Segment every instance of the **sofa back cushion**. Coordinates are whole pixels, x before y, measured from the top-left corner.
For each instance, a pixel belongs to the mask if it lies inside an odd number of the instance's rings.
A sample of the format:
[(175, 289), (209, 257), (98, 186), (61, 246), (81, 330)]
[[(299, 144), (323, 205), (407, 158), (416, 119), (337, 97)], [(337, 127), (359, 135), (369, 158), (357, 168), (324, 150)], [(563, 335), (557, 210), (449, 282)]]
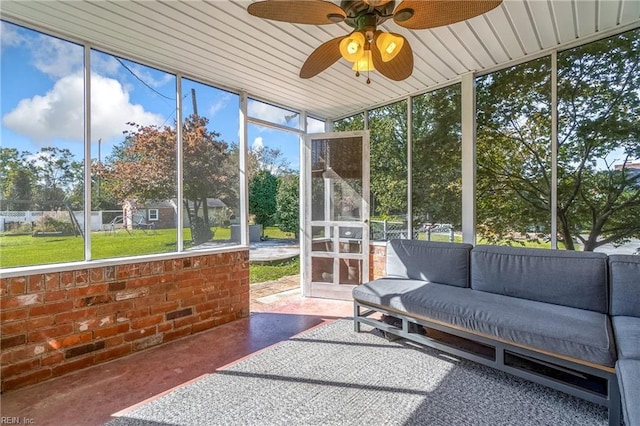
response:
[(607, 255), (603, 253), (493, 246), (476, 246), (471, 253), (471, 287), (477, 290), (561, 305), (604, 313), (608, 313), (608, 288)]
[(460, 243), (432, 242), (416, 240), (406, 240), (399, 239), (389, 241), (387, 245), (386, 266), (386, 272), (388, 276), (406, 278), (461, 287), (469, 287), (469, 258), (472, 245)]
[(609, 259), (611, 298), (611, 306), (610, 311), (611, 315), (618, 315), (640, 317), (640, 256), (634, 255), (610, 255)]

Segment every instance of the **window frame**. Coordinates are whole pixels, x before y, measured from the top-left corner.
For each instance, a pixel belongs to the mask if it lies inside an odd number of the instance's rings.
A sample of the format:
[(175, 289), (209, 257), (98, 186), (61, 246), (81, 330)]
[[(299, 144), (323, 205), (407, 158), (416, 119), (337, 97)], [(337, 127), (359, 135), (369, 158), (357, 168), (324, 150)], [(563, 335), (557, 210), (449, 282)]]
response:
[(150, 221), (159, 221), (159, 209), (155, 208), (149, 208), (147, 211), (147, 220)]

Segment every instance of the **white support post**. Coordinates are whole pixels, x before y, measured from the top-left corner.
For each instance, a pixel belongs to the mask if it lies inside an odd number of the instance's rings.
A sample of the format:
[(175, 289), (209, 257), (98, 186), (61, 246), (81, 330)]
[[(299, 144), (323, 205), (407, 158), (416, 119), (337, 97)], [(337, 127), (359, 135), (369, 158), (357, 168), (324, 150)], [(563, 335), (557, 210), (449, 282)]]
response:
[(181, 253), (184, 249), (183, 238), (184, 231), (183, 229), (184, 219), (183, 199), (184, 195), (183, 190), (183, 152), (182, 148), (183, 128), (182, 87), (182, 77), (179, 73), (176, 77), (176, 164), (176, 180), (177, 184), (176, 193), (176, 212), (177, 222), (176, 226), (177, 234), (177, 251)]
[(248, 98), (246, 90), (240, 93), (239, 118), (240, 127), (239, 130), (239, 137), (240, 157), (239, 161), (240, 193), (240, 212), (241, 224), (240, 222), (241, 245), (245, 246), (249, 246), (248, 205), (248, 172), (247, 168), (248, 162), (248, 122), (247, 118), (248, 102)]
[(299, 236), (300, 240), (301, 275), (302, 295), (305, 297), (311, 297), (311, 267), (312, 231), (311, 226), (308, 226), (311, 220), (311, 207), (310, 196), (312, 188), (311, 181), (311, 141), (306, 135), (301, 137), (300, 150), (300, 177), (299, 181), (300, 201), (300, 223), (299, 228), (300, 232)]
[(551, 55), (551, 144), (551, 184), (550, 205), (551, 221), (550, 225), (551, 239), (551, 249), (557, 249), (557, 202), (558, 204), (557, 189), (558, 180), (557, 169), (558, 141), (558, 122), (557, 99), (558, 70), (557, 67), (557, 50), (554, 50)]
[(413, 112), (412, 110), (413, 106), (412, 97), (407, 97), (407, 154), (406, 159), (407, 157), (407, 231), (408, 239), (414, 239), (413, 232), (413, 217), (412, 194), (413, 190), (412, 181), (412, 151), (413, 141), (412, 137), (413, 133), (413, 127), (412, 122)]
[(310, 268), (307, 267), (307, 257), (310, 252), (310, 244), (307, 252), (306, 246), (308, 239), (305, 234), (305, 221), (311, 219), (306, 217), (305, 208), (305, 197), (302, 196), (306, 188), (307, 172), (306, 159), (305, 138), (308, 131), (307, 114), (305, 110), (300, 113), (301, 130), (304, 133), (299, 136), (299, 227), (298, 231), (300, 251), (299, 257), (300, 261), (300, 294), (305, 297), (305, 284), (307, 281), (307, 274), (310, 274)]
[(462, 76), (462, 94), (461, 98), (462, 102), (461, 114), (462, 142), (462, 224), (463, 242), (473, 244), (475, 244), (476, 232), (476, 205), (475, 198), (476, 176), (476, 161), (475, 142), (476, 138), (475, 101), (475, 77), (474, 73), (469, 73)]
[(91, 214), (92, 210), (91, 195), (91, 186), (92, 182), (91, 177), (91, 105), (91, 50), (89, 46), (85, 44), (84, 49), (84, 89), (85, 93), (84, 102), (84, 108), (85, 112), (84, 121), (84, 211), (84, 258), (86, 262), (92, 259), (91, 252)]

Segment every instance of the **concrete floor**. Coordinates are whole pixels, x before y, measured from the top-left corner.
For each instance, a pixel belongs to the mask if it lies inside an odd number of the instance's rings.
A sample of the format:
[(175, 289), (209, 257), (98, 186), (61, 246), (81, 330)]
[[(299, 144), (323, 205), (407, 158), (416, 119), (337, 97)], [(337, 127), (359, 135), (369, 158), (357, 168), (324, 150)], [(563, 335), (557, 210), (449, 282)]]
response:
[(299, 276), (291, 279), (279, 282), (253, 286), (250, 317), (163, 345), (26, 388), (8, 392), (0, 396), (0, 414), (5, 424), (5, 417), (18, 417), (21, 424), (68, 426), (99, 425), (111, 419), (113, 414), (155, 397), (251, 355), (261, 350), (321, 324), (352, 315), (352, 302), (304, 298), (299, 295)]

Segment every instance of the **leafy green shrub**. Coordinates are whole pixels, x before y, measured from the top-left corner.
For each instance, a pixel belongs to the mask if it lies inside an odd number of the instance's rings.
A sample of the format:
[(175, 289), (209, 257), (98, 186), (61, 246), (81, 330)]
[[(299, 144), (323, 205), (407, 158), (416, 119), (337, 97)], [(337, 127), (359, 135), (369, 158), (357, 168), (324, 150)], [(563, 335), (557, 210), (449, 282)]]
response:
[(64, 235), (70, 235), (74, 234), (74, 226), (69, 222), (58, 220), (54, 218), (49, 216), (45, 216), (34, 228), (34, 233), (43, 232), (60, 232)]

